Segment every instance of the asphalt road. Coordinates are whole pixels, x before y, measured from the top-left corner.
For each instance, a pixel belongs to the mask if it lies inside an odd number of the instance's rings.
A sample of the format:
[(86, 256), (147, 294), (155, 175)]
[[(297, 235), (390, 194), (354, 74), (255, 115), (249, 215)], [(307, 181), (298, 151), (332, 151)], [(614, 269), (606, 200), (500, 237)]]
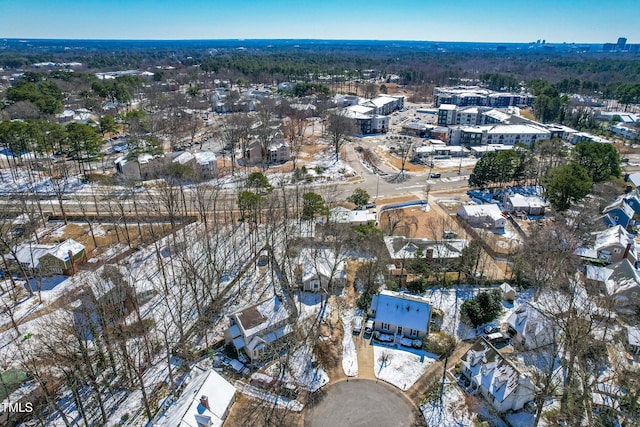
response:
[(415, 408), (409, 400), (393, 387), (385, 383), (368, 380), (350, 379), (352, 380), (337, 383), (323, 390), (320, 400), (316, 405), (309, 405), (304, 423), (305, 427), (393, 427), (415, 426), (414, 417), (416, 413)]

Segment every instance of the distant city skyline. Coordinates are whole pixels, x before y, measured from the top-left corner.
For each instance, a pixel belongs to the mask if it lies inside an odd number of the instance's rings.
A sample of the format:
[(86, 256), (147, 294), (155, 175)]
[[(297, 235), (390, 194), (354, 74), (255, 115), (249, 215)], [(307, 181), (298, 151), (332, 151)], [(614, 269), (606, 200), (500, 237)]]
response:
[(0, 0), (0, 38), (104, 39), (177, 40), (202, 39), (310, 39), (452, 41), (469, 42), (529, 42), (545, 40), (549, 43), (615, 43), (619, 37), (625, 37), (630, 44), (640, 43), (640, 8), (636, 0), (620, 0), (610, 5), (595, 0), (537, 0), (533, 2), (516, 2), (497, 0), (484, 4), (475, 1), (459, 0), (455, 4), (425, 0), (406, 0), (398, 3), (378, 0), (326, 0), (319, 2), (293, 2), (289, 0), (240, 0), (225, 2), (210, 0), (196, 0), (180, 2), (173, 0), (32, 0)]

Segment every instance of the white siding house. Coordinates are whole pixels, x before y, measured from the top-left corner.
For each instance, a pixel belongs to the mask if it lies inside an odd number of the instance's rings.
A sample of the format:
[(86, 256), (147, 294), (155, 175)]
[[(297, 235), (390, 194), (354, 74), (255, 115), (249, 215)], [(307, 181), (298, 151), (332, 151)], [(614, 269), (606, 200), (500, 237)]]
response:
[(523, 408), (526, 403), (533, 401), (536, 388), (531, 379), (519, 370), (493, 347), (490, 343), (481, 337), (461, 359), (461, 372), (471, 383), (470, 387), (473, 391), (478, 390), (493, 406), (499, 412), (505, 412), (511, 410), (516, 411)]
[(458, 216), (467, 221), (470, 225), (486, 227), (492, 229), (498, 229), (506, 227), (506, 219), (503, 215), (499, 207), (495, 204), (483, 204), (481, 205), (464, 205), (459, 207), (457, 212)]

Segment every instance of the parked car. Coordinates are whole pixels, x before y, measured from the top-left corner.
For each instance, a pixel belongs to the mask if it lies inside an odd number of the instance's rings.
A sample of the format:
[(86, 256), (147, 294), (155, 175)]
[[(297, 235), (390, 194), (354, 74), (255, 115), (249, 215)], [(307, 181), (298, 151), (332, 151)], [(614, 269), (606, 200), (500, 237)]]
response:
[(430, 178), (441, 178), (441, 173), (431, 173)]
[(358, 316), (354, 318), (353, 329), (353, 333), (357, 335), (359, 335), (362, 329), (362, 324), (363, 320), (362, 316)]
[(365, 334), (371, 334), (373, 331), (374, 322), (373, 320), (369, 320), (366, 322), (365, 329)]

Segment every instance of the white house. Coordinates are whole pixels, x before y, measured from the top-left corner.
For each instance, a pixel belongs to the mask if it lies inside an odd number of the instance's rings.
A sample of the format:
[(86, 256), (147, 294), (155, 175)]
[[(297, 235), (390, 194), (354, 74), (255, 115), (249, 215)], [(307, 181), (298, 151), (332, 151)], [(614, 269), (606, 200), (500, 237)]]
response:
[(278, 346), (280, 340), (287, 336), (293, 330), (289, 324), (291, 315), (285, 303), (277, 295), (268, 299), (238, 311), (229, 316), (230, 325), (225, 332), (225, 342), (233, 344), (237, 351), (244, 351), (252, 361), (264, 359), (268, 350)]
[(524, 212), (528, 215), (544, 215), (546, 207), (550, 204), (545, 199), (540, 196), (534, 195), (529, 195), (525, 196), (520, 194), (509, 192), (505, 192), (504, 203), (505, 210), (510, 213), (516, 212)]
[(370, 312), (374, 318), (374, 330), (378, 331), (382, 333), (394, 335), (398, 341), (404, 337), (412, 339), (421, 339), (427, 336), (429, 331), (429, 325), (432, 311), (428, 300), (424, 297), (397, 292), (387, 290), (383, 290), (379, 295), (374, 295), (370, 307)]
[(367, 210), (350, 210), (341, 206), (339, 206), (330, 210), (329, 215), (329, 222), (356, 225), (366, 225), (376, 222), (376, 214), (371, 213)]
[(15, 258), (15, 261), (28, 271), (33, 273), (37, 271), (42, 275), (49, 275), (58, 274), (73, 275), (77, 270), (79, 264), (86, 261), (85, 246), (78, 242), (72, 239), (68, 239), (63, 242), (55, 244), (35, 244), (28, 242), (20, 244), (14, 247), (12, 254)]
[(534, 303), (524, 303), (516, 308), (507, 319), (509, 331), (512, 335), (512, 343), (516, 346), (529, 350), (545, 346), (553, 342), (555, 338), (555, 331), (546, 318)]
[(386, 236), (384, 240), (391, 259), (398, 268), (402, 268), (405, 261), (419, 257), (424, 258), (428, 261), (455, 262), (462, 255), (462, 251), (466, 248), (468, 244), (467, 240), (461, 239), (451, 239), (433, 240), (418, 238), (409, 238), (402, 236)]
[(295, 274), (296, 283), (299, 283), (304, 291), (315, 291), (315, 292), (335, 286), (344, 286), (346, 279), (346, 263), (339, 254), (337, 255), (333, 250), (322, 248), (303, 248), (297, 259), (297, 264)]
[(235, 400), (236, 388), (213, 370), (196, 367), (190, 374), (192, 378), (176, 402), (169, 407), (165, 413), (157, 421), (155, 425), (162, 427), (221, 427), (225, 420)]
[(596, 260), (601, 260), (608, 264), (615, 263), (624, 259), (628, 259), (634, 265), (637, 261), (637, 252), (635, 238), (621, 226), (617, 225), (598, 232), (593, 233), (594, 237), (593, 245), (579, 248), (574, 252), (579, 256), (587, 259)]
[(616, 309), (635, 310), (640, 306), (640, 272), (635, 268), (627, 258), (605, 267), (587, 266), (586, 271), (586, 278), (603, 287), (607, 294), (613, 298), (616, 304)]
[(536, 388), (531, 379), (518, 369), (502, 355), (484, 338), (480, 338), (461, 359), (461, 372), (471, 383), (471, 388), (480, 392), (493, 406), (499, 412), (505, 412), (511, 410), (516, 411), (523, 408), (526, 403), (533, 401)]
[(457, 212), (458, 216), (467, 221), (470, 225), (486, 227), (492, 229), (498, 229), (506, 227), (506, 219), (503, 215), (499, 207), (495, 204), (483, 204), (481, 205), (463, 205), (459, 207)]

